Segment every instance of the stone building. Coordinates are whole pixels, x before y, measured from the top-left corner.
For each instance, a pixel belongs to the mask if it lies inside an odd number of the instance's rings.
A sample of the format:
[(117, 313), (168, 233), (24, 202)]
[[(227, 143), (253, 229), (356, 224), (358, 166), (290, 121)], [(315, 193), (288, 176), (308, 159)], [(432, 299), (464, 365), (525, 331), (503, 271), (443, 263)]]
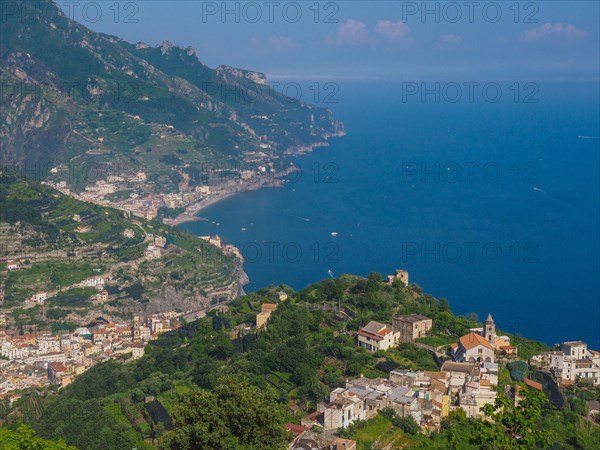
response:
[(425, 337), (429, 335), (432, 328), (432, 319), (422, 315), (415, 314), (404, 316), (398, 316), (393, 318), (393, 328), (396, 333), (399, 333), (399, 342), (412, 342), (417, 338)]

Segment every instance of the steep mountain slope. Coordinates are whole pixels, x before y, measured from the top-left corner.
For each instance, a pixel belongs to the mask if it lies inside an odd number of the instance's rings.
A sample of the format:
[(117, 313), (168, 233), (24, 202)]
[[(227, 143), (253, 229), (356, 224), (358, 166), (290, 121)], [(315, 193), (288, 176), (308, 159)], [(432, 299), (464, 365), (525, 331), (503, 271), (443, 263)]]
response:
[[(423, 371), (437, 371), (438, 367), (431, 353), (410, 343), (403, 343), (397, 348), (372, 354), (356, 345), (355, 331), (373, 319), (387, 323), (394, 314), (425, 314), (433, 319), (433, 338), (446, 340), (445, 349), (456, 335), (461, 335), (478, 324), (452, 314), (448, 304), (423, 293), (417, 285), (406, 287), (401, 283), (386, 284), (377, 273), (367, 279), (349, 275), (316, 283), (299, 292), (285, 286), (272, 286), (230, 302), (227, 312), (212, 311), (208, 316), (165, 334), (149, 344), (142, 359), (124, 365), (113, 361), (95, 366), (58, 393), (40, 399), (38, 393), (28, 392), (5, 416), (8, 423), (29, 422), (44, 438), (63, 439), (81, 449), (136, 448), (180, 449), (185, 448), (240, 449), (287, 448), (285, 441), (263, 442), (284, 434), (286, 422), (298, 423), (336, 388), (346, 386), (346, 380), (362, 376), (369, 378), (388, 377), (389, 367)], [(451, 416), (438, 433), (415, 436), (404, 433), (395, 424), (394, 435), (402, 437), (403, 448), (475, 449), (488, 447), (468, 444), (468, 438), (476, 432), (477, 426), (466, 418), (454, 428)], [(537, 425), (540, 429), (561, 429), (574, 434), (578, 423), (589, 420), (567, 409), (545, 408), (544, 417)], [(358, 434), (357, 448), (373, 448), (373, 442), (383, 442), (393, 427), (391, 423), (370, 433), (361, 433), (361, 426), (343, 432)], [(264, 303), (276, 303), (277, 307), (262, 332), (255, 329), (256, 317)], [(512, 335), (510, 339), (524, 351), (528, 348), (547, 350), (545, 345)], [(504, 368), (501, 383), (509, 389), (516, 384)], [(589, 433), (600, 437), (600, 427), (594, 424)], [(402, 448), (396, 445), (379, 444), (377, 448)], [(34, 413), (25, 415), (33, 403), (37, 408)], [(556, 448), (574, 448), (563, 441)], [(448, 445), (467, 435), (457, 446)], [(340, 297), (344, 312), (337, 310)], [(187, 416), (197, 432), (191, 432)], [(288, 298), (280, 301), (282, 290)], [(191, 435), (196, 446), (188, 444)], [(107, 442), (117, 442), (121, 445), (110, 446)]]
[[(0, 110), (1, 164), (41, 165), (36, 175), (45, 178), (49, 169), (65, 163), (84, 165), (99, 164), (134, 173), (141, 169), (152, 175), (177, 171), (184, 165), (196, 166), (208, 161), (243, 161), (245, 154), (258, 151), (271, 152), (274, 158), (283, 152), (322, 143), (329, 137), (344, 133), (342, 125), (332, 117), (331, 112), (281, 95), (268, 85), (265, 75), (223, 66), (213, 70), (200, 62), (192, 48), (181, 49), (166, 42), (154, 48), (142, 43), (130, 44), (116, 37), (94, 32), (66, 17), (51, 0), (11, 2), (17, 12), (4, 14), (0, 39), (0, 76), (3, 88)], [(78, 180), (68, 178), (67, 183), (76, 185)], [(178, 190), (173, 184), (169, 189)]]
[[(215, 303), (232, 299), (241, 291), (245, 276), (235, 254), (225, 252), (201, 239), (162, 224), (132, 217), (114, 209), (79, 201), (7, 170), (0, 169), (0, 311), (7, 315), (8, 327), (20, 329), (36, 328), (53, 323), (58, 319), (74, 324), (86, 323), (100, 314), (107, 317), (126, 318), (133, 313), (175, 310), (186, 311), (199, 311)], [(92, 286), (82, 285), (82, 281), (101, 277), (108, 297), (102, 301), (97, 301), (98, 290)], [(29, 301), (37, 292), (46, 292), (48, 299), (41, 302)], [(15, 261), (19, 266), (11, 271), (7, 261)]]

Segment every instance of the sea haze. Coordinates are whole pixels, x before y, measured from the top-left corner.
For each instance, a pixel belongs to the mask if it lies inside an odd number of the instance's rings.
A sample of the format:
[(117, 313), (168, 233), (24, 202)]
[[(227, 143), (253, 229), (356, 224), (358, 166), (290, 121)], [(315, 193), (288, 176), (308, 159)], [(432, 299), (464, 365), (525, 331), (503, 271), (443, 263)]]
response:
[(438, 102), (434, 94), (405, 96), (407, 84), (383, 82), (351, 82), (339, 84), (338, 103), (327, 104), (345, 124), (348, 136), (331, 142), (331, 146), (293, 160), (303, 171), (291, 178), (284, 188), (244, 193), (217, 204), (199, 213), (209, 220), (181, 225), (197, 235), (218, 234), (241, 249), (251, 281), (248, 292), (270, 284), (286, 283), (297, 289), (329, 276), (350, 273), (367, 276), (370, 270), (388, 274), (401, 267), (410, 271), (410, 279), (435, 296), (448, 298), (456, 314), (476, 312), (480, 318), (492, 313), (499, 328), (551, 343), (583, 338), (594, 348), (600, 348), (599, 229), (599, 119), (597, 83), (561, 82), (530, 86), (499, 83), (504, 95), (495, 103), (476, 89), (471, 103), (466, 87), (461, 100), (451, 104), (456, 95), (442, 85)]

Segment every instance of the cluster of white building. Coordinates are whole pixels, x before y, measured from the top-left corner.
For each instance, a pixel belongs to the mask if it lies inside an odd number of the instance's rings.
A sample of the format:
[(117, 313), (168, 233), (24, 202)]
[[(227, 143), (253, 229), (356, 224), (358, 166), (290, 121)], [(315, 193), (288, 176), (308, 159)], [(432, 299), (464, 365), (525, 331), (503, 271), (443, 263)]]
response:
[(498, 366), (494, 363), (486, 363), (486, 367), (481, 367), (477, 364), (452, 362), (445, 362), (439, 372), (398, 370), (391, 371), (388, 379), (382, 378), (371, 379), (362, 377), (347, 381), (345, 387), (334, 389), (330, 394), (329, 402), (319, 404), (318, 409), (320, 414), (316, 420), (327, 430), (347, 427), (357, 420), (367, 420), (373, 417), (384, 408), (392, 408), (401, 417), (412, 416), (420, 426), (436, 428), (451, 411), (460, 408), (464, 409), (469, 417), (476, 418), (482, 416), (481, 408), (486, 404), (494, 402), (496, 397), (494, 389), (498, 381)]
[(111, 200), (105, 197), (116, 192), (137, 189), (148, 192), (150, 187), (146, 185), (147, 175), (143, 172), (139, 172), (130, 176), (109, 175), (106, 180), (98, 180), (93, 184), (86, 186), (84, 191), (80, 193), (71, 192), (65, 181), (55, 182), (50, 181), (44, 183), (65, 194), (80, 200), (120, 209), (128, 213), (151, 221), (157, 217), (158, 209), (163, 206), (170, 208), (175, 208), (185, 206), (197, 202), (211, 194), (210, 186), (197, 186), (193, 192), (179, 193), (156, 193), (146, 196), (142, 196), (132, 191), (127, 198), (123, 198)]
[[(346, 427), (355, 421), (369, 419), (385, 408), (392, 408), (402, 417), (411, 416), (423, 427), (438, 427), (451, 410), (463, 408), (469, 417), (477, 418), (482, 416), (482, 406), (494, 403), (497, 394), (495, 388), (498, 384), (498, 367), (495, 354), (516, 355), (518, 349), (510, 344), (508, 336), (497, 336), (493, 318), (489, 314), (483, 327), (471, 330), (450, 347), (450, 351), (453, 361), (444, 362), (439, 372), (429, 371), (414, 372), (395, 370), (391, 372), (388, 379), (373, 379), (361, 378), (346, 381), (346, 387), (333, 390), (330, 394), (329, 402), (320, 404), (319, 408), (321, 424), (327, 429)], [(389, 350), (402, 342), (413, 342), (417, 339), (429, 336), (433, 326), (432, 319), (418, 314), (395, 316), (391, 325), (372, 321), (357, 332), (357, 345), (372, 353)], [(389, 277), (388, 284), (399, 280), (408, 284), (408, 272), (399, 270), (395, 275)]]
[(531, 364), (549, 370), (558, 382), (564, 385), (571, 384), (579, 380), (584, 380), (596, 385), (600, 385), (600, 352), (588, 349), (587, 344), (581, 341), (570, 341), (561, 343), (558, 350), (542, 353), (531, 358)]
[(136, 315), (131, 324), (100, 323), (90, 328), (81, 327), (70, 333), (33, 333), (12, 336), (0, 331), (0, 353), (5, 359), (0, 361), (0, 394), (17, 389), (45, 386), (49, 383), (63, 385), (69, 384), (75, 376), (81, 374), (97, 363), (118, 357), (137, 359), (144, 355), (144, 349), (147, 342), (158, 337), (162, 333), (176, 329), (180, 326), (179, 318), (181, 314), (173, 311), (148, 316), (145, 320)]

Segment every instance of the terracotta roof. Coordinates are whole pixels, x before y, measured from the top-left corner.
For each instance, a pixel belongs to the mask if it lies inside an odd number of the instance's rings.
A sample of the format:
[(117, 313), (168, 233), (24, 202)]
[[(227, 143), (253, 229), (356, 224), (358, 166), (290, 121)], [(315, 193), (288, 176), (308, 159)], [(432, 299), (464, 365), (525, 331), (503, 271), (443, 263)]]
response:
[(323, 414), (323, 412), (316, 411), (314, 412), (309, 414), (304, 417), (304, 419), (313, 420), (315, 420), (319, 418), (319, 416)]
[(67, 369), (65, 365), (59, 362), (53, 362), (49, 364), (49, 367), (55, 372), (67, 372)]
[(304, 426), (291, 423), (287, 423), (285, 427), (293, 433), (293, 434), (297, 436), (304, 432), (309, 430), (309, 428), (305, 427)]
[(524, 378), (526, 379), (524, 380), (526, 384), (527, 385), (533, 388), (538, 390), (543, 391), (543, 387), (541, 383), (537, 382), (534, 381), (528, 378)]
[(370, 338), (374, 340), (379, 341), (383, 339), (383, 337), (379, 335), (370, 333), (363, 330), (361, 330), (357, 333), (360, 335)]
[(446, 379), (447, 377), (447, 373), (439, 371), (425, 371), (423, 372), (425, 376), (436, 379)]
[(262, 309), (262, 311), (269, 310), (274, 310), (277, 308), (277, 304), (269, 303), (263, 303), (261, 307)]
[(479, 334), (474, 332), (471, 332), (466, 335), (462, 336), (459, 340), (461, 345), (467, 350), (474, 348), (481, 345), (489, 349), (493, 350), (493, 348), (489, 341)]

